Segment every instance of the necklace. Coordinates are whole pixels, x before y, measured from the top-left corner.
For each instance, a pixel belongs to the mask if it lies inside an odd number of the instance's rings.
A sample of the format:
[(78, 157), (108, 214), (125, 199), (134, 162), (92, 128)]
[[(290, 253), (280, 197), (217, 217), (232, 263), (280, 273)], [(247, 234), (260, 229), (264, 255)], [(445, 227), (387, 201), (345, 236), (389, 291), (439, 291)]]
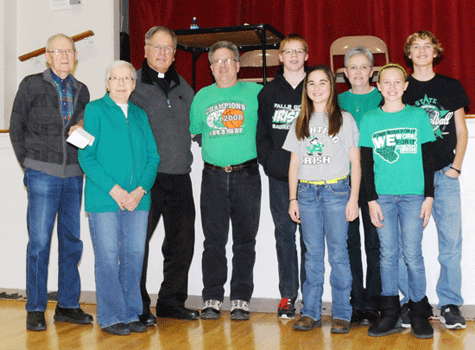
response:
[[(362, 98), (361, 99), (359, 98), (354, 99), (354, 103), (356, 110), (356, 112), (359, 112), (361, 107), (365, 106), (365, 104), (364, 102), (366, 101), (367, 97), (368, 94), (364, 94)], [(359, 95), (357, 96), (362, 96), (360, 95)]]
[[(372, 88), (368, 93), (362, 94), (356, 94), (352, 92), (352, 93), (354, 96), (353, 100), (355, 109), (356, 109), (356, 112), (359, 112), (361, 107), (362, 108), (363, 108), (368, 97), (373, 90)], [(361, 95), (361, 99), (360, 97)]]

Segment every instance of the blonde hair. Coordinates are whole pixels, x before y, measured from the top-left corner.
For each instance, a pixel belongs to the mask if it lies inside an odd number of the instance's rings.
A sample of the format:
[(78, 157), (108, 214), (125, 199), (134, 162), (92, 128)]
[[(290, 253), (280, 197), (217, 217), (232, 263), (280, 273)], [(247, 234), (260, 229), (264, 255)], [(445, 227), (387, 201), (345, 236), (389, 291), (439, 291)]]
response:
[(404, 76), (404, 79), (407, 80), (407, 77), (408, 75), (405, 69), (400, 65), (396, 63), (388, 63), (379, 70), (378, 77), (378, 82), (380, 82), (382, 72), (386, 69), (395, 68), (401, 70)]
[(434, 48), (434, 50), (436, 54), (436, 59), (440, 57), (441, 57), (443, 50), (444, 50), (435, 35), (429, 31), (425, 31), (424, 30), (411, 34), (407, 39), (404, 48), (404, 53), (406, 58), (410, 60), (409, 55), (410, 57), (410, 51), (411, 47), (416, 40), (423, 39), (429, 39)]

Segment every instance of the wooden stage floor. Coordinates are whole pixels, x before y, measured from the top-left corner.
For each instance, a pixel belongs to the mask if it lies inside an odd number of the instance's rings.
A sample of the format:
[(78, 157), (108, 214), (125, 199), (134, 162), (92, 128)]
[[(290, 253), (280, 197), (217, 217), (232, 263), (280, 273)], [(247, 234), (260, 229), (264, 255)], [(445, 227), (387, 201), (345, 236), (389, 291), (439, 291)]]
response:
[[(323, 327), (307, 332), (292, 331), (293, 320), (283, 321), (277, 319), (276, 314), (266, 313), (251, 313), (251, 321), (230, 321), (229, 312), (225, 311), (219, 320), (186, 321), (167, 319), (159, 319), (158, 327), (149, 327), (146, 333), (123, 336), (112, 336), (102, 331), (96, 323), (89, 325), (75, 325), (67, 323), (54, 323), (53, 318), (56, 303), (50, 301), (46, 314), (48, 330), (41, 332), (26, 331), (26, 320), (25, 301), (17, 300), (0, 300), (0, 349), (4, 350), (28, 349), (26, 350), (81, 349), (107, 350), (112, 349), (194, 349), (200, 350), (217, 349), (237, 349), (241, 350), (264, 349), (353, 349), (357, 350), (382, 349), (418, 349), (458, 350), (463, 349), (475, 349), (475, 322), (467, 322), (466, 330), (449, 331), (436, 320), (431, 321), (435, 331), (434, 338), (427, 340), (415, 339), (410, 330), (380, 338), (367, 337), (367, 326), (354, 325), (348, 335), (331, 335), (330, 330), (331, 317), (327, 316), (323, 317)], [(95, 316), (97, 307), (93, 304), (81, 305), (85, 311)]]

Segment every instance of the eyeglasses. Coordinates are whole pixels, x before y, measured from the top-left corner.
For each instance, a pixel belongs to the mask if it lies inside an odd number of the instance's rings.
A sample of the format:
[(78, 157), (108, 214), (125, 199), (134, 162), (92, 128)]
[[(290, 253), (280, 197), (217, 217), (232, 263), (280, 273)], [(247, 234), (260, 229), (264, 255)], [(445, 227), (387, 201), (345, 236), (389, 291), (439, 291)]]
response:
[(134, 78), (130, 76), (122, 77), (114, 76), (109, 78), (109, 80), (112, 82), (118, 83), (120, 81), (127, 83), (130, 83), (134, 81)]
[(303, 55), (307, 52), (305, 50), (301, 49), (287, 49), (282, 51), (283, 54), (289, 56), (293, 54), (302, 55)]
[(234, 62), (236, 62), (236, 60), (232, 58), (227, 58), (225, 59), (220, 59), (213, 61), (212, 65), (213, 64), (220, 65), (226, 64), (224, 65), (230, 65)]
[(63, 55), (63, 53), (65, 53), (69, 56), (70, 56), (74, 55), (75, 51), (76, 50), (70, 49), (63, 50), (57, 49), (56, 50), (46, 51), (49, 53), (53, 54), (57, 56)]
[(355, 65), (351, 65), (346, 69), (352, 71), (361, 70), (365, 71), (368, 70), (368, 71), (372, 69), (372, 67), (368, 65), (361, 65), (359, 66)]
[(170, 46), (166, 46), (155, 44), (148, 44), (146, 45), (151, 46), (154, 51), (159, 52), (163, 50), (166, 54), (170, 54), (174, 52), (174, 48)]

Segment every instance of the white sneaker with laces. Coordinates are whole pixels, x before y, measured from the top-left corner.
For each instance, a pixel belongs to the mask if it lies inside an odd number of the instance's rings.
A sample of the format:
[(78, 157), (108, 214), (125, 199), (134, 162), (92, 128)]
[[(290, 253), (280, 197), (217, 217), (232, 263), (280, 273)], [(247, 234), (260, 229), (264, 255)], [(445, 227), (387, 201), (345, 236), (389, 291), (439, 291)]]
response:
[(200, 315), (201, 319), (218, 319), (220, 316), (220, 314), (222, 303), (221, 301), (215, 300), (209, 299), (211, 300), (206, 300), (203, 308)]
[(231, 320), (249, 320), (250, 318), (249, 305), (247, 301), (239, 300), (232, 300), (231, 303)]

